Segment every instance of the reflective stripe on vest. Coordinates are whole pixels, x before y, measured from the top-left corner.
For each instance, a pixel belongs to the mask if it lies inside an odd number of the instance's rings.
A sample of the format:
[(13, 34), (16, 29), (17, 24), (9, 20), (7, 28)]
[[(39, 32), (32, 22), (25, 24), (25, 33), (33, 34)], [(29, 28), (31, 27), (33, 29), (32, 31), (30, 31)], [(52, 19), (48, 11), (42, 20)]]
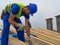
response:
[(12, 13), (10, 11), (12, 5), (13, 4), (15, 4), (19, 5), (20, 9), (17, 15), (16, 14), (16, 18), (20, 18), (22, 13), (22, 9), (26, 6), (24, 4), (18, 3), (12, 3), (12, 4), (8, 4), (5, 9), (4, 11), (8, 11), (8, 13)]

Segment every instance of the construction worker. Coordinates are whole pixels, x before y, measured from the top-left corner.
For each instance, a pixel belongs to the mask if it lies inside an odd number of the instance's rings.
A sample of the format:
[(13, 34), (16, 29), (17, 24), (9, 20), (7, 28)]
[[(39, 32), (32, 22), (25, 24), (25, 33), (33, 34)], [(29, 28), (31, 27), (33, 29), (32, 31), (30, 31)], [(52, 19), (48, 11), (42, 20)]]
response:
[[(27, 33), (28, 39), (30, 38), (30, 31), (31, 25), (29, 21), (30, 17), (30, 13), (33, 17), (33, 14), (37, 12), (37, 5), (32, 3), (28, 4), (30, 5), (25, 6), (24, 4), (20, 3), (19, 3), (15, 2), (17, 3), (12, 3), (7, 5), (3, 11), (2, 10), (1, 18), (3, 21), (3, 28), (1, 40), (1, 45), (8, 45), (8, 41), (9, 37), (8, 39), (10, 26), (12, 24), (16, 30), (17, 32), (18, 39), (24, 42), (25, 42), (24, 35), (24, 29), (25, 29)], [(24, 16), (25, 18), (25, 25), (23, 25), (20, 19), (21, 16)], [(13, 31), (13, 30), (12, 29), (12, 31)]]

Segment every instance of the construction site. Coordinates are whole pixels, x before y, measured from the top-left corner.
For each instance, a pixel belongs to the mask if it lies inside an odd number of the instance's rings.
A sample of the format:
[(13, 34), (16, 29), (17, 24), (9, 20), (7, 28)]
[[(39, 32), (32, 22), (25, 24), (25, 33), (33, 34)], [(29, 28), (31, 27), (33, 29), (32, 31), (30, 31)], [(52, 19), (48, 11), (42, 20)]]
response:
[[(5, 0), (7, 1), (2, 0), (0, 6), (1, 4), (2, 9), (1, 7), (0, 11), (1, 9), (0, 14), (0, 45), (60, 45), (60, 7), (59, 9), (60, 5), (59, 7), (60, 1), (59, 3), (60, 0), (58, 1), (54, 1), (56, 0), (52, 1), (53, 0), (48, 1), (48, 0), (47, 1), (41, 0), (36, 1), (38, 0), (28, 0), (30, 1), (26, 0), (25, 1), (19, 0), (21, 1), (17, 0), (10, 0), (12, 1), (8, 0), (10, 1)], [(26, 17), (24, 18), (19, 18), (22, 16)], [(16, 3), (18, 2), (22, 2), (22, 4), (20, 3)], [(25, 4), (27, 5), (23, 5), (23, 3)], [(34, 16), (32, 15), (35, 14)], [(10, 3), (12, 4), (9, 4)], [(5, 6), (7, 7), (4, 7)], [(24, 40), (26, 41), (23, 41)]]
[[(36, 28), (36, 29), (31, 28), (30, 31), (30, 38), (32, 42), (31, 41), (31, 45), (60, 45), (60, 33), (59, 32), (60, 30), (54, 31), (56, 30), (53, 30), (52, 26), (53, 28), (52, 22), (52, 18), (48, 18), (47, 20), (46, 18), (47, 25), (47, 29)], [(10, 30), (9, 41), (9, 45), (27, 45), (27, 42), (25, 42), (25, 43), (17, 39), (17, 36), (13, 36), (17, 34), (14, 28), (11, 26)], [(58, 16), (60, 15), (56, 16), (57, 20), (57, 24), (60, 24), (59, 22), (60, 16)], [(25, 39), (27, 37), (26, 32), (25, 30)], [(0, 34), (1, 36), (2, 31), (0, 28)], [(60, 25), (56, 25), (58, 26), (56, 27), (60, 27)], [(56, 28), (58, 29), (60, 28)], [(13, 31), (12, 32), (12, 30), (13, 30)]]
[[(30, 44), (35, 45), (60, 45), (60, 33), (53, 31), (45, 29), (31, 29), (31, 37), (32, 43)], [(19, 40), (15, 37), (11, 36), (11, 34), (15, 34), (16, 33), (14, 29), (11, 28), (10, 32), (9, 41), (9, 45), (27, 45), (27, 44)], [(0, 36), (2, 32), (0, 29)], [(25, 36), (26, 38), (26, 34), (25, 32)], [(13, 30), (13, 31), (12, 32), (12, 30)]]

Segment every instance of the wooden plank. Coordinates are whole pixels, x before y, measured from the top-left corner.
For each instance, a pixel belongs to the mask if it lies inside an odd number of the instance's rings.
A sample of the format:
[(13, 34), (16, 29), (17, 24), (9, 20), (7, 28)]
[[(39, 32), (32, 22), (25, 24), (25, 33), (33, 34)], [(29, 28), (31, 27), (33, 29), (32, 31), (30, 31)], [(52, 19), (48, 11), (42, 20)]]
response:
[[(33, 34), (35, 34), (35, 32), (32, 31), (31, 33), (33, 32)], [(40, 37), (43, 40), (42, 37)], [(51, 43), (51, 42), (47, 41), (48, 42)], [(39, 36), (38, 34), (37, 36)], [(54, 40), (54, 41), (56, 41)], [(44, 35), (43, 35), (44, 36)], [(45, 40), (46, 41), (46, 40)], [(56, 43), (56, 42), (55, 42)], [(52, 43), (53, 44), (53, 43)]]
[[(32, 29), (40, 33), (44, 34), (48, 36), (50, 36), (60, 41), (60, 35), (56, 35), (56, 33), (54, 34), (49, 31), (37, 29)], [(59, 34), (60, 34), (60, 33), (59, 32)]]
[(14, 27), (13, 29), (13, 26), (10, 26), (10, 32), (13, 33), (17, 33)]
[(60, 41), (56, 40), (53, 38), (44, 34), (42, 34), (34, 30), (31, 30), (31, 33), (35, 33), (33, 34), (37, 35), (38, 38), (49, 42), (54, 44), (59, 45), (60, 43)]
[[(39, 39), (35, 37), (31, 37), (31, 40), (39, 44), (44, 45), (44, 44), (47, 45), (54, 45), (54, 44), (41, 39)], [(11, 31), (14, 33), (15, 33), (15, 30), (12, 31), (13, 30), (9, 30)], [(26, 35), (25, 36), (26, 38)]]
[(38, 32), (43, 33), (50, 36), (58, 39), (59, 41), (60, 39), (60, 33), (56, 34), (56, 31), (55, 34), (53, 30), (52, 32), (50, 31), (38, 29), (36, 29)]
[(11, 36), (9, 38), (9, 42), (13, 45), (27, 45), (25, 43)]
[[(47, 32), (57, 35), (60, 35), (60, 33), (56, 32), (57, 31), (52, 31), (47, 29), (43, 29), (39, 28), (38, 30), (46, 31)], [(59, 36), (59, 37), (60, 37), (60, 36)]]
[[(25, 43), (19, 40), (18, 39), (11, 36), (9, 36), (9, 43), (12, 45), (27, 45)], [(3, 31), (0, 31), (0, 36), (2, 32)]]
[(54, 45), (54, 44), (43, 40), (36, 37), (31, 37), (31, 40), (41, 45)]
[[(60, 44), (60, 40), (59, 39), (60, 37), (56, 36), (58, 33), (55, 35), (54, 33), (53, 35), (49, 33), (44, 33), (44, 31), (42, 31), (40, 32), (35, 29), (32, 30), (31, 28), (31, 33), (36, 34), (38, 38), (47, 42), (58, 45)], [(48, 31), (47, 30), (47, 32), (48, 32)], [(55, 38), (56, 37), (58, 38)]]
[[(54, 45), (54, 44), (46, 41), (33, 36), (30, 36), (30, 38), (32, 42), (33, 45), (33, 41), (34, 42), (40, 45)], [(25, 38), (27, 38), (27, 34), (25, 32)]]

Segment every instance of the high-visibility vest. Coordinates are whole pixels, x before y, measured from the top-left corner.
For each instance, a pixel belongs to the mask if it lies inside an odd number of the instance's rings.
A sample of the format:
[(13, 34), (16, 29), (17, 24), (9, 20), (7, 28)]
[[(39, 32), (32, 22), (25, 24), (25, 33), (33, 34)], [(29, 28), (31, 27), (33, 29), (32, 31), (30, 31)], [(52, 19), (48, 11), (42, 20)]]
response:
[(8, 11), (6, 12), (11, 13), (10, 9), (11, 9), (12, 4), (16, 4), (19, 5), (20, 9), (18, 13), (17, 15), (16, 13), (16, 18), (20, 18), (22, 13), (22, 9), (26, 6), (25, 5), (17, 2), (16, 3), (8, 4), (4, 10), (4, 12)]

